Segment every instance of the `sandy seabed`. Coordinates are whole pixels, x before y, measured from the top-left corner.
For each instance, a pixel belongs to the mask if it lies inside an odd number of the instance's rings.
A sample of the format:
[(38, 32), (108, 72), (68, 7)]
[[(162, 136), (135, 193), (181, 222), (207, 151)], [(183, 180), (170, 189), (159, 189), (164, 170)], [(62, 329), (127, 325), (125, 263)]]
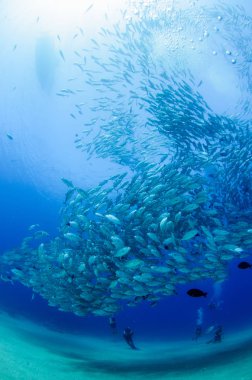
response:
[(174, 380), (252, 380), (252, 329), (228, 336), (225, 335), (225, 340), (220, 344), (208, 345), (204, 342), (156, 342), (138, 341), (140, 350), (136, 351), (130, 350), (122, 340), (99, 339), (88, 336), (79, 336), (56, 332), (23, 319), (15, 319), (1, 312), (0, 317), (0, 380), (86, 380), (97, 379), (101, 380), (134, 379), (157, 380), (161, 379)]

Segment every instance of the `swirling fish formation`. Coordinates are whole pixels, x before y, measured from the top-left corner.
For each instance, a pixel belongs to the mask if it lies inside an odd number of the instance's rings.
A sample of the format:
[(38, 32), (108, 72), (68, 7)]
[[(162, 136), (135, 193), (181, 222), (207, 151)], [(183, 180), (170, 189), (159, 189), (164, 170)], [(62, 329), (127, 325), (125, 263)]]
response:
[[(50, 305), (82, 316), (90, 313), (100, 316), (114, 315), (125, 302), (131, 307), (144, 300), (153, 305), (162, 297), (177, 294), (179, 285), (202, 279), (211, 278), (215, 281), (222, 281), (226, 279), (228, 263), (233, 259), (247, 256), (252, 247), (252, 137), (250, 121), (236, 117), (218, 116), (212, 111), (199, 93), (189, 72), (178, 70), (168, 72), (159, 61), (154, 61), (148, 44), (153, 37), (153, 31), (162, 29), (165, 21), (160, 18), (151, 21), (147, 16), (127, 23), (120, 30), (120, 23), (114, 26), (113, 30), (102, 28), (100, 34), (105, 39), (104, 43), (92, 40), (97, 56), (91, 55), (92, 63), (99, 67), (98, 71), (84, 68), (86, 63), (76, 63), (87, 84), (97, 93), (90, 110), (92, 115), (86, 123), (89, 129), (76, 139), (76, 146), (91, 157), (107, 158), (120, 164), (122, 169), (119, 174), (105, 180), (95, 188), (85, 190), (75, 187), (70, 180), (62, 179), (68, 187), (64, 206), (61, 211), (61, 223), (59, 236), (51, 239), (36, 226), (31, 226), (32, 235), (24, 239), (20, 248), (5, 253), (1, 258), (2, 279), (19, 281), (47, 299)], [(107, 63), (102, 60), (104, 45), (107, 49)]]

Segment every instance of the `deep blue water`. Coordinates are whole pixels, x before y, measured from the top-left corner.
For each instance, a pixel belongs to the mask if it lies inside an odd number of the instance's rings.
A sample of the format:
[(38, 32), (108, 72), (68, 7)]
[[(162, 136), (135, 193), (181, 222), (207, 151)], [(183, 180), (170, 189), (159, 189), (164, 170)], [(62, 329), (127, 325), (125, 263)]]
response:
[[(223, 302), (219, 310), (212, 310), (207, 306), (214, 297), (214, 289), (212, 280), (194, 282), (189, 285), (179, 286), (179, 294), (162, 300), (154, 308), (144, 303), (134, 308), (123, 306), (121, 312), (116, 316), (119, 334), (127, 324), (135, 330), (135, 334), (143, 339), (158, 339), (162, 338), (173, 339), (189, 339), (193, 334), (197, 318), (197, 311), (201, 306), (203, 310), (203, 327), (207, 328), (214, 324), (222, 324), (226, 333), (238, 329), (247, 327), (251, 325), (252, 313), (251, 297), (252, 293), (252, 270), (242, 271), (237, 269), (238, 260), (234, 260), (229, 266), (229, 277), (221, 286), (222, 290), (218, 300)], [(59, 217), (59, 210), (61, 203), (47, 198), (39, 193), (31, 186), (2, 182), (0, 188), (0, 205), (2, 221), (1, 236), (1, 250), (10, 249), (20, 244), (21, 239), (26, 236), (28, 226), (34, 223), (38, 223), (53, 235), (57, 232)], [(108, 319), (104, 317), (79, 317), (69, 313), (64, 313), (47, 305), (47, 301), (36, 295), (32, 300), (32, 290), (18, 283), (0, 282), (0, 303), (2, 308), (12, 315), (18, 317), (23, 316), (54, 329), (81, 334), (90, 333), (100, 336), (105, 336), (110, 334)], [(201, 299), (187, 297), (186, 292), (191, 285), (201, 288), (208, 292), (207, 298)]]
[[(228, 264), (228, 277), (220, 286), (216, 296), (216, 287), (212, 280), (200, 281), (178, 287), (178, 294), (161, 300), (152, 308), (147, 302), (133, 308), (122, 305), (122, 309), (116, 316), (119, 335), (126, 325), (132, 327), (136, 336), (142, 339), (190, 339), (193, 335), (197, 321), (199, 308), (203, 314), (203, 325), (205, 329), (212, 325), (221, 324), (225, 333), (251, 326), (252, 318), (252, 270), (240, 270), (236, 267), (240, 260), (234, 260)], [(49, 190), (39, 189), (41, 185), (24, 174), (24, 179), (16, 174), (15, 170), (20, 164), (21, 171), (26, 169), (17, 160), (16, 168), (10, 165), (9, 156), (13, 158), (11, 153), (2, 156), (6, 159), (6, 165), (1, 161), (0, 178), (0, 203), (1, 217), (0, 240), (0, 252), (18, 247), (25, 236), (30, 225), (37, 223), (53, 237), (57, 236), (60, 221), (59, 212), (63, 202), (64, 194), (56, 195), (50, 192), (60, 178), (69, 172), (84, 184), (92, 182), (97, 183), (97, 178), (107, 172), (95, 162), (90, 164), (81, 161), (80, 167), (76, 172), (72, 169), (76, 163), (65, 147), (64, 142), (69, 133), (67, 129), (71, 124), (64, 112), (72, 109), (72, 100), (67, 103), (55, 104), (56, 109), (51, 127), (56, 124), (54, 133), (49, 129), (44, 132), (50, 142), (55, 138), (55, 145), (49, 145), (55, 154), (59, 143), (59, 155), (54, 157), (57, 162), (53, 168), (53, 173), (57, 173), (57, 182), (48, 184)], [(70, 313), (63, 313), (54, 308), (48, 306), (46, 301), (37, 294), (33, 295), (32, 290), (18, 283), (4, 282), (0, 281), (0, 308), (15, 316), (25, 316), (37, 322), (58, 330), (80, 334), (91, 333), (100, 336), (110, 336), (110, 331), (107, 317), (78, 317)], [(38, 76), (39, 95), (38, 104), (41, 100), (41, 109), (37, 116), (36, 107), (30, 106), (27, 114), (39, 119), (43, 117), (45, 103), (49, 108), (51, 113), (51, 102), (48, 97), (53, 91), (57, 92), (65, 83), (57, 83), (56, 72), (59, 64), (55, 58), (54, 46), (50, 38), (38, 39), (42, 45), (38, 44), (36, 58), (40, 64), (33, 73), (34, 77)], [(201, 288), (209, 294), (206, 298), (192, 298), (187, 296), (186, 292), (191, 287)], [(15, 122), (24, 121), (20, 115), (25, 107), (21, 100), (17, 112)], [(35, 120), (29, 118), (20, 127), (29, 129)], [(212, 105), (218, 103), (214, 92), (208, 96)], [(210, 302), (220, 302), (220, 307), (214, 310), (209, 307)], [(74, 146), (72, 137), (81, 128), (77, 126), (71, 136), (69, 144)], [(2, 120), (3, 125), (12, 125), (7, 115), (7, 120)], [(224, 94), (220, 93), (218, 108), (224, 107), (220, 100)], [(51, 58), (44, 62), (44, 50)], [(45, 124), (43, 119), (38, 127), (43, 129)], [(11, 166), (14, 171), (10, 175), (6, 174)], [(226, 82), (230, 85), (233, 77), (229, 76)], [(16, 143), (15, 136), (13, 142), (7, 139), (6, 143)], [(206, 86), (205, 92), (212, 88)], [(69, 73), (68, 77), (72, 75), (70, 68)], [(209, 335), (202, 339), (208, 340)], [(56, 171), (60, 166), (60, 172)], [(49, 76), (47, 70), (51, 71)], [(63, 130), (61, 135), (61, 125)], [(85, 168), (86, 172), (82, 173)]]

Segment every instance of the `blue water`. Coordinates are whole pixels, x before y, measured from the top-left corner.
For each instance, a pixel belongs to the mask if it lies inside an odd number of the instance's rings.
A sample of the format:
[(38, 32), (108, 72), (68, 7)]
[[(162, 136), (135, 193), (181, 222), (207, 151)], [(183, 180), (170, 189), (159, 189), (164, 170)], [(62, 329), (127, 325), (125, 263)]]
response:
[[(16, 91), (7, 96), (5, 102), (14, 104), (17, 97), (15, 112), (3, 113), (1, 123), (14, 137), (13, 141), (8, 140), (5, 135), (1, 136), (4, 140), (5, 148), (1, 154), (0, 183), (0, 207), (1, 213), (0, 248), (1, 252), (18, 247), (25, 236), (30, 225), (37, 223), (53, 237), (57, 236), (60, 220), (59, 213), (63, 202), (65, 189), (60, 183), (60, 177), (69, 177), (84, 188), (97, 183), (106, 173), (112, 173), (116, 164), (101, 163), (85, 161), (74, 148), (74, 136), (81, 131), (82, 126), (67, 116), (65, 112), (72, 109), (74, 100), (55, 99), (55, 93), (65, 85), (57, 77), (57, 70), (63, 72), (63, 78), (72, 77), (72, 65), (61, 67), (60, 55), (56, 60), (53, 42), (48, 38), (37, 37), (32, 75), (36, 78), (36, 84), (32, 81), (24, 85), (19, 77)], [(203, 314), (203, 327), (207, 328), (212, 325), (221, 324), (224, 330), (224, 334), (251, 326), (252, 316), (252, 270), (237, 270), (238, 260), (232, 260), (228, 266), (228, 278), (220, 285), (218, 295), (213, 280), (200, 281), (178, 287), (178, 294), (161, 300), (153, 307), (144, 302), (140, 305), (133, 308), (123, 305), (121, 311), (116, 314), (119, 332), (129, 325), (134, 331), (136, 339), (192, 339), (197, 322), (198, 310), (201, 309)], [(78, 317), (70, 313), (64, 313), (48, 306), (46, 301), (21, 284), (0, 281), (0, 308), (17, 317), (23, 316), (53, 329), (80, 334), (91, 333), (105, 338), (111, 334), (107, 317)], [(35, 159), (19, 160), (20, 151), (12, 152), (10, 144), (17, 145), (23, 136), (14, 125), (20, 125), (28, 136), (23, 149), (30, 158), (35, 154)], [(208, 294), (207, 298), (190, 298), (185, 293), (190, 287), (203, 288)], [(23, 104), (20, 94), (30, 86), (31, 93), (37, 96), (37, 106), (33, 96), (31, 104), (27, 106), (25, 98)], [(213, 94), (209, 94), (211, 86), (204, 89), (212, 107), (216, 101), (214, 92), (219, 79), (214, 78)], [(15, 75), (10, 71), (4, 79), (5, 87), (9, 81), (12, 87), (15, 83)], [(47, 153), (36, 154), (41, 140), (46, 142)], [(221, 303), (217, 310), (211, 310), (208, 304), (212, 301)], [(38, 131), (30, 133), (36, 119)], [(27, 174), (28, 165), (34, 167), (31, 175)], [(26, 57), (27, 52), (21, 42), (21, 49)], [(55, 179), (50, 179), (51, 164)], [(45, 186), (40, 182), (41, 176), (45, 179)], [(12, 60), (12, 70), (18, 71)], [(66, 46), (65, 55), (68, 48), (71, 53), (71, 46)], [(226, 94), (221, 92), (219, 101)], [(218, 107), (225, 108), (225, 101)], [(232, 83), (232, 75), (226, 79)], [(56, 31), (50, 32), (55, 39)], [(225, 83), (228, 92), (230, 83)], [(52, 149), (54, 154), (46, 156)], [(49, 120), (49, 128), (44, 127)], [(48, 116), (53, 112), (52, 119)], [(44, 113), (47, 106), (49, 111)]]
[[(212, 280), (194, 282), (195, 287), (204, 288), (208, 293), (208, 299), (191, 299), (186, 294), (189, 285), (180, 286), (178, 295), (161, 300), (155, 307), (143, 304), (133, 308), (125, 306), (122, 311), (118, 313), (117, 318), (118, 327), (123, 330), (125, 326), (130, 325), (141, 339), (158, 339), (162, 338), (173, 339), (190, 339), (193, 335), (197, 319), (197, 310), (203, 307), (203, 326), (208, 327), (214, 324), (222, 324), (227, 333), (251, 326), (252, 308), (250, 300), (252, 285), (252, 271), (238, 271), (237, 266), (238, 260), (233, 260), (229, 266), (229, 277), (221, 286), (221, 293), (219, 298), (223, 303), (219, 310), (211, 310), (208, 305), (214, 297), (214, 288)], [(6, 221), (2, 225), (0, 238), (1, 242), (1, 248), (5, 250), (10, 249), (18, 245), (27, 232), (27, 227), (34, 223), (38, 223), (53, 235), (56, 234), (59, 220), (59, 211), (61, 203), (47, 198), (38, 193), (32, 186), (25, 186), (21, 184), (10, 184), (2, 182), (0, 188), (0, 205), (2, 221)], [(49, 327), (57, 330), (82, 334), (91, 331), (94, 335), (105, 336), (110, 334), (108, 319), (104, 317), (79, 317), (69, 313), (63, 313), (54, 308), (48, 306), (46, 301), (36, 294), (32, 300), (33, 291), (18, 283), (0, 282), (0, 303), (2, 308), (13, 316), (24, 316)]]

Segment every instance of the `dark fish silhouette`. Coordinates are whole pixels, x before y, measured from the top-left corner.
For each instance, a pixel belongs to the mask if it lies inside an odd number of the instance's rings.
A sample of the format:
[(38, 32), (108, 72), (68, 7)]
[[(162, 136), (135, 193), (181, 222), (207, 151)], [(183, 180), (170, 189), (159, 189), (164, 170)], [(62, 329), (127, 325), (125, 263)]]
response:
[(249, 263), (245, 261), (244, 261), (242, 262), (241, 262), (237, 265), (239, 269), (247, 269), (252, 267), (252, 265)]
[(191, 289), (187, 291), (187, 294), (192, 297), (205, 297), (207, 296), (207, 292), (203, 292), (202, 290), (198, 289)]

